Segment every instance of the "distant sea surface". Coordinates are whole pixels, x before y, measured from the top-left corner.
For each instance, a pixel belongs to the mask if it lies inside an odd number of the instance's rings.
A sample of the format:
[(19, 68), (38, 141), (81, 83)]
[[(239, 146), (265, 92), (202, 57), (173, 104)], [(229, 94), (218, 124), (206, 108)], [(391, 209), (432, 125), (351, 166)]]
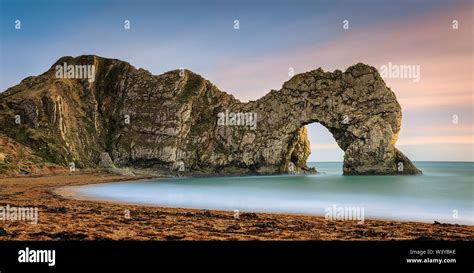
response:
[(342, 176), (342, 162), (313, 162), (307, 164), (317, 169), (322, 174), (308, 175), (294, 175), (194, 178), (165, 179), (80, 186), (72, 188), (74, 192), (93, 198), (170, 207), (225, 210), (238, 210), (242, 212), (261, 212), (318, 215), (324, 216), (327, 207), (353, 207), (364, 208), (365, 219), (378, 219), (425, 222), (431, 223), (435, 220), (441, 222), (474, 225), (474, 162), (415, 162), (416, 166), (423, 171), (423, 175), (415, 176)]

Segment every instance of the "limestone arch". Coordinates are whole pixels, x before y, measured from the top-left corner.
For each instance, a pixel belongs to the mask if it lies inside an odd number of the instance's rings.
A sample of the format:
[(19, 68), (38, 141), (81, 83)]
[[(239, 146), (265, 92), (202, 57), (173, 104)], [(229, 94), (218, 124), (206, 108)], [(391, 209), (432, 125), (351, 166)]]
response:
[[(360, 63), (350, 67), (344, 72), (337, 70), (331, 73), (319, 69), (296, 75), (283, 84), (283, 88), (277, 91), (273, 90), (255, 103), (259, 108), (261, 117), (259, 121), (265, 123), (264, 128), (270, 128), (278, 134), (262, 132), (264, 139), (272, 139), (267, 146), (277, 145), (288, 146), (282, 148), (282, 156), (279, 166), (281, 172), (287, 172), (286, 167), (293, 152), (293, 146), (308, 140), (303, 129), (306, 124), (318, 123), (327, 128), (334, 138), (339, 147), (344, 151), (343, 166), (343, 173), (347, 175), (374, 174), (416, 174), (421, 173), (408, 158), (395, 147), (400, 129), (402, 116), (401, 109), (394, 93), (388, 88), (375, 68)], [(304, 153), (297, 160), (306, 160), (308, 155)], [(280, 140), (273, 139), (269, 134), (280, 135)], [(306, 167), (295, 162), (301, 168)]]

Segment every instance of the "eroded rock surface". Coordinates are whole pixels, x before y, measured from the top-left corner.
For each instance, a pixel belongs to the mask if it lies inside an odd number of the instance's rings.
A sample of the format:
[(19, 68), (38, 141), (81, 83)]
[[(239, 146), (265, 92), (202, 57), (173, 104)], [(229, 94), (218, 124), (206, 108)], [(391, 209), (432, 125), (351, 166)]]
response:
[[(393, 92), (387, 87), (375, 68), (362, 64), (355, 65), (342, 72), (337, 70), (332, 73), (319, 69), (296, 75), (284, 84), (281, 90), (273, 90), (259, 100), (243, 103), (214, 86), (211, 82), (188, 70), (175, 70), (156, 76), (143, 69), (137, 69), (126, 62), (94, 56), (62, 57), (45, 74), (24, 79), (21, 83), (0, 94), (0, 116), (3, 126), (1, 132), (30, 148), (45, 161), (65, 165), (74, 162), (79, 167), (98, 167), (107, 152), (116, 166), (195, 175), (232, 174), (271, 174), (288, 172), (291, 165), (298, 171), (312, 171), (305, 164), (311, 150), (305, 125), (318, 121), (331, 132), (340, 148), (344, 151), (344, 174), (416, 174), (420, 171), (394, 146), (400, 129), (401, 109)], [(65, 64), (72, 65), (95, 65), (94, 80), (57, 78), (55, 66)], [(256, 117), (255, 127), (223, 125), (218, 122), (219, 114), (230, 113), (250, 114)], [(15, 116), (21, 116), (21, 124), (15, 123)]]

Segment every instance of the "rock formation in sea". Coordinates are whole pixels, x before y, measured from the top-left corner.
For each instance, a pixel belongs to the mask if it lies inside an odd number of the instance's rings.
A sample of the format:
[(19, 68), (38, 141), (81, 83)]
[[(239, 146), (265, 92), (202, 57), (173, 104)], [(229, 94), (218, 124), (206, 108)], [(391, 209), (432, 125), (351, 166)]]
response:
[[(89, 55), (76, 57), (62, 57), (45, 73), (27, 78), (0, 94), (0, 134), (25, 146), (45, 162), (68, 166), (72, 163), (77, 168), (95, 168), (102, 165), (107, 152), (115, 167), (192, 175), (265, 174), (312, 171), (306, 164), (311, 149), (305, 125), (318, 122), (331, 132), (340, 148), (345, 152), (343, 170), (345, 175), (370, 174), (416, 174), (421, 172), (395, 146), (401, 123), (402, 113), (394, 93), (386, 85), (375, 68), (359, 63), (344, 71), (325, 72), (319, 69), (296, 75), (286, 82), (280, 90), (272, 90), (262, 98), (245, 103), (220, 90), (209, 81), (188, 70), (175, 70), (157, 76), (119, 60)], [(68, 67), (83, 67), (87, 65), (95, 67), (90, 79), (73, 77), (75, 71), (66, 71)], [(64, 73), (57, 74), (60, 66), (65, 68)]]

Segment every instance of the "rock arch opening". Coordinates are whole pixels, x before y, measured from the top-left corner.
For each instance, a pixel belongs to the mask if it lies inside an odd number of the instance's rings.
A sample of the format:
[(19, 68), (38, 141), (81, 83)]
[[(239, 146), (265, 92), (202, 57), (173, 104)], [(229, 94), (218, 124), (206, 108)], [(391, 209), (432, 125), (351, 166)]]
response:
[(295, 174), (319, 172), (321, 171), (319, 163), (326, 162), (342, 162), (344, 158), (344, 151), (340, 148), (332, 135), (327, 128), (317, 122), (304, 125), (294, 133), (295, 137), (290, 143), (289, 151), (285, 161), (286, 167), (285, 171), (291, 174)]
[(325, 127), (318, 123), (312, 123), (305, 126), (308, 132), (308, 136), (311, 147), (311, 153), (307, 160), (307, 163), (326, 162), (343, 162), (344, 156), (344, 152), (338, 145), (331, 133)]

